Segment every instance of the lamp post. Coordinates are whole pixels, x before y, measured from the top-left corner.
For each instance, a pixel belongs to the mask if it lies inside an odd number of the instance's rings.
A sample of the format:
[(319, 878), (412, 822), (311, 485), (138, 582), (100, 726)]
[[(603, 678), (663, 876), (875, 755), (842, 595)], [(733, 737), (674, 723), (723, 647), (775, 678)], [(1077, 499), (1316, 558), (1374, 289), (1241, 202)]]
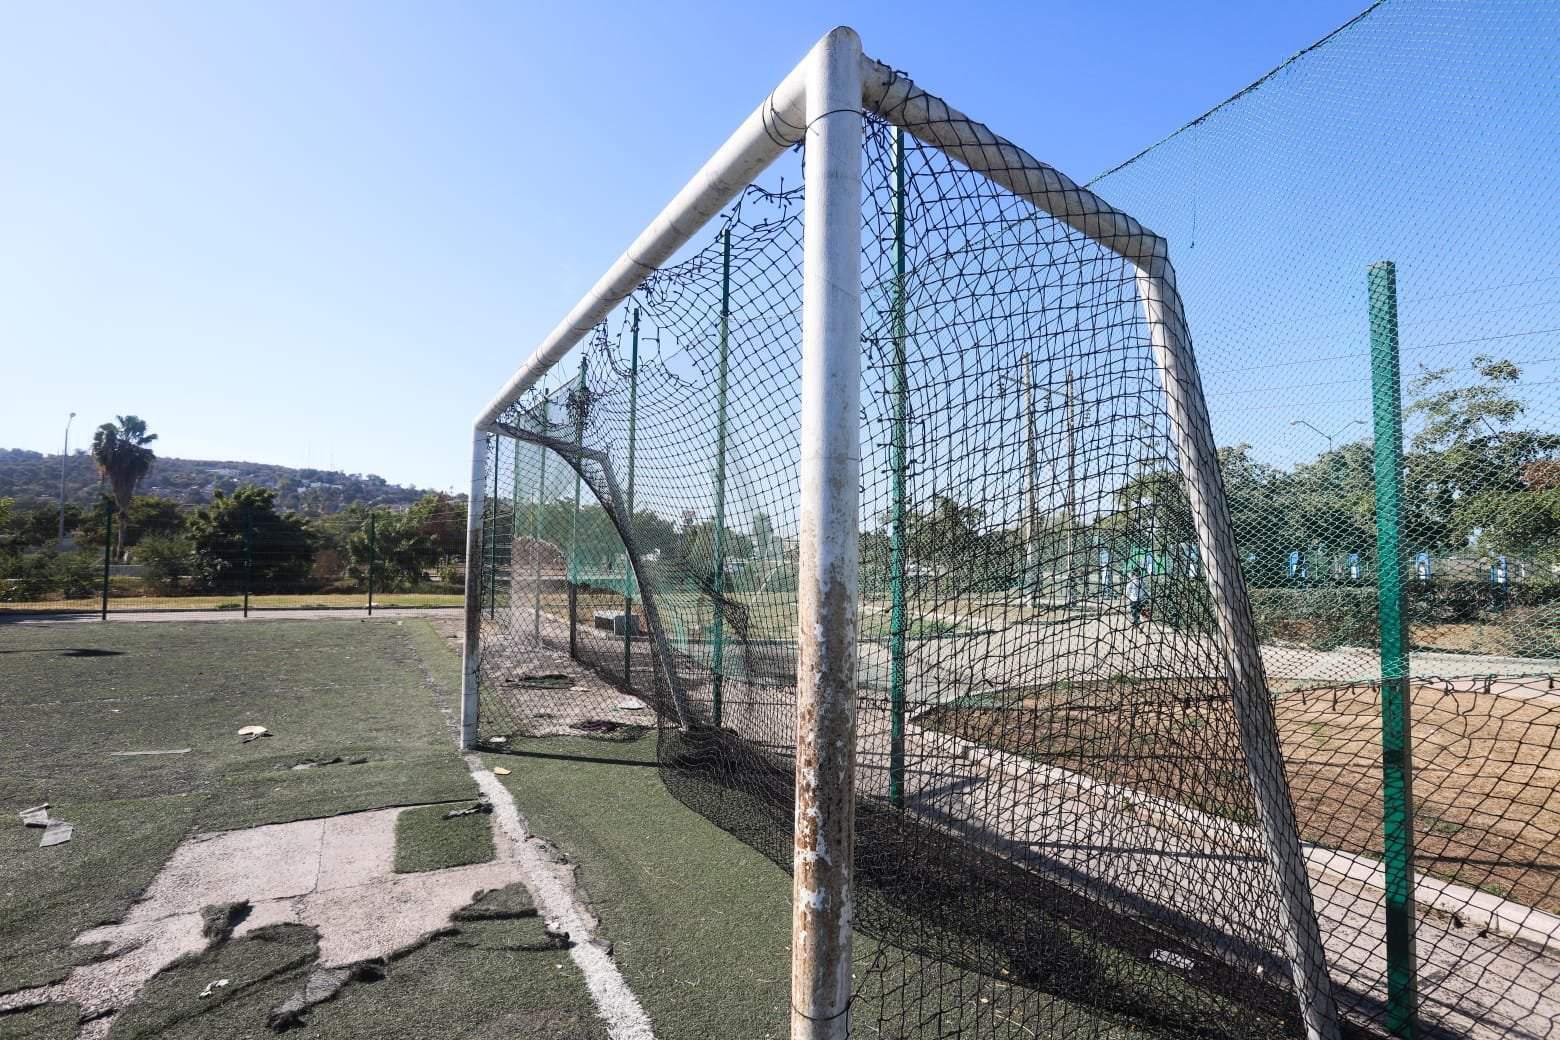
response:
[(73, 410), (69, 415), (65, 429), (60, 470), (59, 514), (58, 535), (58, 548), (63, 552), (65, 536), (65, 519), (66, 467), (68, 460), (68, 451), (70, 427), (76, 414)]
[(1364, 421), (1359, 419), (1353, 420), (1331, 434), (1325, 432), (1308, 421), (1301, 419), (1291, 421), (1290, 426), (1304, 426), (1326, 439), (1328, 443), (1328, 450), (1330, 454), (1333, 450), (1334, 439), (1355, 425), (1364, 425)]

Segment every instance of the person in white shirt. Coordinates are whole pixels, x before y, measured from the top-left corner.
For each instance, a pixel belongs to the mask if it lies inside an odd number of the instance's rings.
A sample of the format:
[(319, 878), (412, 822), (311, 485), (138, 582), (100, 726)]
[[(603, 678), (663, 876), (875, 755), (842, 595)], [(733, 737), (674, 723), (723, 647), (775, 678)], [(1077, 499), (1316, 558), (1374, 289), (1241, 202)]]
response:
[(1126, 596), (1134, 628), (1139, 625), (1146, 603), (1146, 586), (1141, 569), (1135, 569), (1126, 585)]

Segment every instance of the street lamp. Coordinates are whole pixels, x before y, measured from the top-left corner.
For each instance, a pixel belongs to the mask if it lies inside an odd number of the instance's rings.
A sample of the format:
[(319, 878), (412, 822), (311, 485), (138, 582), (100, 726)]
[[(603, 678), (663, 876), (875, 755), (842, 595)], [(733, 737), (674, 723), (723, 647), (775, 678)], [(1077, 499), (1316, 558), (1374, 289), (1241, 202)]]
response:
[(65, 428), (61, 462), (59, 505), (58, 548), (63, 552), (65, 536), (66, 465), (68, 460), (69, 433), (71, 424), (77, 413), (71, 411)]
[(1328, 452), (1332, 453), (1334, 439), (1355, 425), (1363, 425), (1364, 421), (1360, 419), (1353, 420), (1330, 435), (1306, 420), (1299, 419), (1291, 422), (1290, 426), (1304, 426), (1326, 439), (1328, 443)]

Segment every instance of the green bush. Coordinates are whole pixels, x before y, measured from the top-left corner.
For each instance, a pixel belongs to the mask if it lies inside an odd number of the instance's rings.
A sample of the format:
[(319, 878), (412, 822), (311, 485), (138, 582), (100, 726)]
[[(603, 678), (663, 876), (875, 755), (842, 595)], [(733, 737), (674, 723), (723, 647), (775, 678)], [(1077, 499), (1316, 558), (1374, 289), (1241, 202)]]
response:
[(52, 569), (52, 575), (56, 586), (66, 599), (84, 599), (101, 593), (103, 574), (101, 557), (97, 554), (85, 551), (77, 551), (55, 557)]
[(194, 547), (188, 539), (174, 535), (157, 534), (144, 536), (134, 549), (134, 559), (145, 568), (145, 581), (162, 593), (174, 593), (178, 591), (183, 581), (193, 569)]
[(1260, 640), (1292, 643), (1323, 650), (1344, 646), (1377, 646), (1379, 637), (1376, 609), (1376, 592), (1374, 588), (1327, 587), (1312, 589), (1252, 589), (1251, 596), (1253, 614)]
[(32, 554), (12, 553), (0, 554), (0, 602), (29, 602), (45, 599), (56, 587), (54, 568), (56, 557), (52, 551)]

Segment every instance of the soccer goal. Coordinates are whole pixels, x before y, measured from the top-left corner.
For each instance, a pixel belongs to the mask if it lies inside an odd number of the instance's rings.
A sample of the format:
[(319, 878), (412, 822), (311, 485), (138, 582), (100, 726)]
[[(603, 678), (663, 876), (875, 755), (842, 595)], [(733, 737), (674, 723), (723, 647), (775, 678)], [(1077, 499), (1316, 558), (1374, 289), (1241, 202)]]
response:
[(567, 654), (639, 701), (676, 795), (783, 863), (793, 877), (792, 1037), (1154, 1034), (1336, 1037), (1338, 1025), (1265, 678), (1223, 496), (1208, 415), (1164, 239), (863, 51), (856, 33), (839, 27), (816, 45), (577, 304), (478, 416), (473, 430), (462, 730), (466, 747), (615, 725), (544, 663)]

